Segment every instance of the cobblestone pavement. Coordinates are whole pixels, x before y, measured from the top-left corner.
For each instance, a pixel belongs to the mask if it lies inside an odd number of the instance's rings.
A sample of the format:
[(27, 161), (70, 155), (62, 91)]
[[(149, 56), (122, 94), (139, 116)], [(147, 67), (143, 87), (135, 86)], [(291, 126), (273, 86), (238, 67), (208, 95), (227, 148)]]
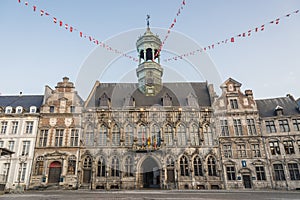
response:
[(247, 200), (251, 199), (256, 200), (300, 200), (300, 191), (233, 191), (182, 191), (150, 190), (128, 191), (112, 191), (108, 192), (104, 191), (95, 191), (81, 190), (75, 191), (53, 190), (50, 191), (28, 191), (24, 193), (20, 194), (5, 194), (0, 196), (0, 199), (7, 200), (13, 199), (20, 200), (82, 200), (100, 199), (123, 200), (136, 200), (140, 199), (145, 200), (170, 200), (174, 199), (209, 200)]

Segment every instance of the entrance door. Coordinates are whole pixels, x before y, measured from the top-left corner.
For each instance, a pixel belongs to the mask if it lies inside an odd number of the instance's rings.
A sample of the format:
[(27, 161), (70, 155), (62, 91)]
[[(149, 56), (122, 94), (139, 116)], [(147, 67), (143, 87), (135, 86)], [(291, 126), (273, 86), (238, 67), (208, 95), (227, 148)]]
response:
[(251, 183), (250, 175), (244, 175), (242, 176), (243, 178), (243, 183), (245, 188), (252, 188)]
[(83, 183), (90, 183), (91, 179), (91, 170), (88, 170), (84, 169), (83, 172)]
[(57, 161), (55, 161), (51, 163), (49, 167), (48, 183), (58, 183), (60, 182), (61, 172), (61, 163)]
[(160, 170), (157, 163), (153, 158), (149, 157), (147, 158), (146, 158), (141, 167), (142, 169), (141, 168), (142, 177), (141, 175), (143, 186), (143, 188), (160, 188)]

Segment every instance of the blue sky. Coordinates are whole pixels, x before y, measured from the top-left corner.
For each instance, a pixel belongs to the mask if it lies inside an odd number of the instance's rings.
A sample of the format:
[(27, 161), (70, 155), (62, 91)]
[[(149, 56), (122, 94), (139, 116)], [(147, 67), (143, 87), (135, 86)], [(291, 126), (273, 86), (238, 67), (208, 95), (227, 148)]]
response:
[[(89, 54), (95, 50), (95, 45), (87, 40), (82, 40), (77, 33), (70, 33), (52, 22), (52, 18), (45, 16), (41, 17), (38, 12), (34, 13), (32, 9), (19, 4), (17, 0), (1, 0), (0, 5), (0, 65), (1, 69), (0, 90), (1, 95), (17, 94), (21, 91), (25, 94), (43, 94), (45, 84), (53, 88), (62, 77), (67, 76), (75, 82), (82, 65)], [(299, 54), (300, 38), (300, 13), (289, 18), (283, 18), (278, 25), (271, 25), (266, 27), (264, 32), (260, 32), (244, 39), (239, 39), (234, 43), (224, 45), (207, 52), (219, 72), (223, 81), (230, 76), (243, 84), (242, 89), (252, 89), (256, 98), (265, 98), (283, 96), (289, 93), (296, 98), (300, 98), (300, 86), (297, 78), (300, 73), (300, 58)], [(122, 32), (146, 26), (145, 18), (147, 14), (151, 14), (151, 26), (161, 28), (168, 28), (176, 14), (182, 0), (154, 0), (150, 1), (140, 0), (111, 0), (107, 1), (91, 0), (80, 1), (68, 0), (54, 0), (48, 1), (28, 0), (30, 5), (36, 5), (38, 10), (43, 9), (59, 19), (103, 41)], [(178, 31), (193, 39), (201, 46), (205, 46), (243, 32), (294, 11), (300, 8), (300, 0), (254, 0), (250, 1), (232, 0), (213, 0), (209, 1), (199, 0), (186, 0), (186, 5), (178, 18), (173, 30)], [(124, 68), (128, 65), (138, 65), (134, 62), (124, 62)], [(183, 69), (187, 63), (183, 61), (179, 61)], [(114, 82), (116, 77), (112, 76), (107, 78)], [(131, 42), (134, 49), (135, 41), (125, 41)]]

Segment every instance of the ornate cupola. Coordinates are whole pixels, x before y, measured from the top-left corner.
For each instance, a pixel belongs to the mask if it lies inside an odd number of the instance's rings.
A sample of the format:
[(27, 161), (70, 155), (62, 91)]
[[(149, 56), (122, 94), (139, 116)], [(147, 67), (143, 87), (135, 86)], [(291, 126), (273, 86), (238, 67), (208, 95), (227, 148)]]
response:
[(159, 93), (162, 87), (162, 81), (163, 69), (160, 65), (160, 54), (159, 50), (162, 43), (158, 36), (152, 33), (149, 27), (149, 20), (150, 16), (148, 14), (147, 19), (147, 30), (143, 35), (139, 37), (136, 43), (137, 49), (139, 56), (139, 64), (136, 70), (139, 86), (139, 90), (147, 96), (154, 96)]

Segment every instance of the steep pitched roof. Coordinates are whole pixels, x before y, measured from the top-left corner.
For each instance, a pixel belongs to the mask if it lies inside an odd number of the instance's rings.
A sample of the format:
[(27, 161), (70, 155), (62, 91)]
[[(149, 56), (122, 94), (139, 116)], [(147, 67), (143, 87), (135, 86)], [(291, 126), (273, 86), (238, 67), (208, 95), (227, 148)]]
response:
[(281, 98), (276, 98), (266, 99), (256, 100), (256, 101), (260, 116), (263, 117), (267, 117), (276, 116), (275, 109), (281, 107), (283, 110), (283, 114), (284, 116), (295, 115), (300, 114), (299, 110), (299, 106), (298, 106), (296, 101), (292, 100), (294, 99), (290, 97), (279, 97)]
[(38, 109), (42, 105), (44, 96), (42, 95), (21, 95), (17, 96), (0, 96), (0, 106), (3, 107), (11, 106), (12, 107), (22, 106), (24, 109), (29, 110), (29, 108), (32, 106), (36, 106)]
[(187, 98), (191, 92), (195, 95), (199, 106), (211, 106), (211, 101), (209, 91), (206, 82), (195, 82), (191, 83), (179, 82), (177, 83), (164, 83), (163, 87), (159, 93), (155, 96), (146, 96), (138, 90), (138, 83), (101, 83), (96, 86), (95, 90), (91, 93), (89, 98), (89, 102), (87, 102), (87, 107), (98, 107), (99, 99), (104, 93), (107, 94), (111, 101), (112, 107), (121, 108), (124, 106), (124, 99), (129, 96), (133, 97), (135, 101), (135, 104), (137, 107), (142, 106), (147, 106), (162, 105), (161, 99), (167, 94), (171, 97), (172, 101), (172, 106), (187, 106)]

